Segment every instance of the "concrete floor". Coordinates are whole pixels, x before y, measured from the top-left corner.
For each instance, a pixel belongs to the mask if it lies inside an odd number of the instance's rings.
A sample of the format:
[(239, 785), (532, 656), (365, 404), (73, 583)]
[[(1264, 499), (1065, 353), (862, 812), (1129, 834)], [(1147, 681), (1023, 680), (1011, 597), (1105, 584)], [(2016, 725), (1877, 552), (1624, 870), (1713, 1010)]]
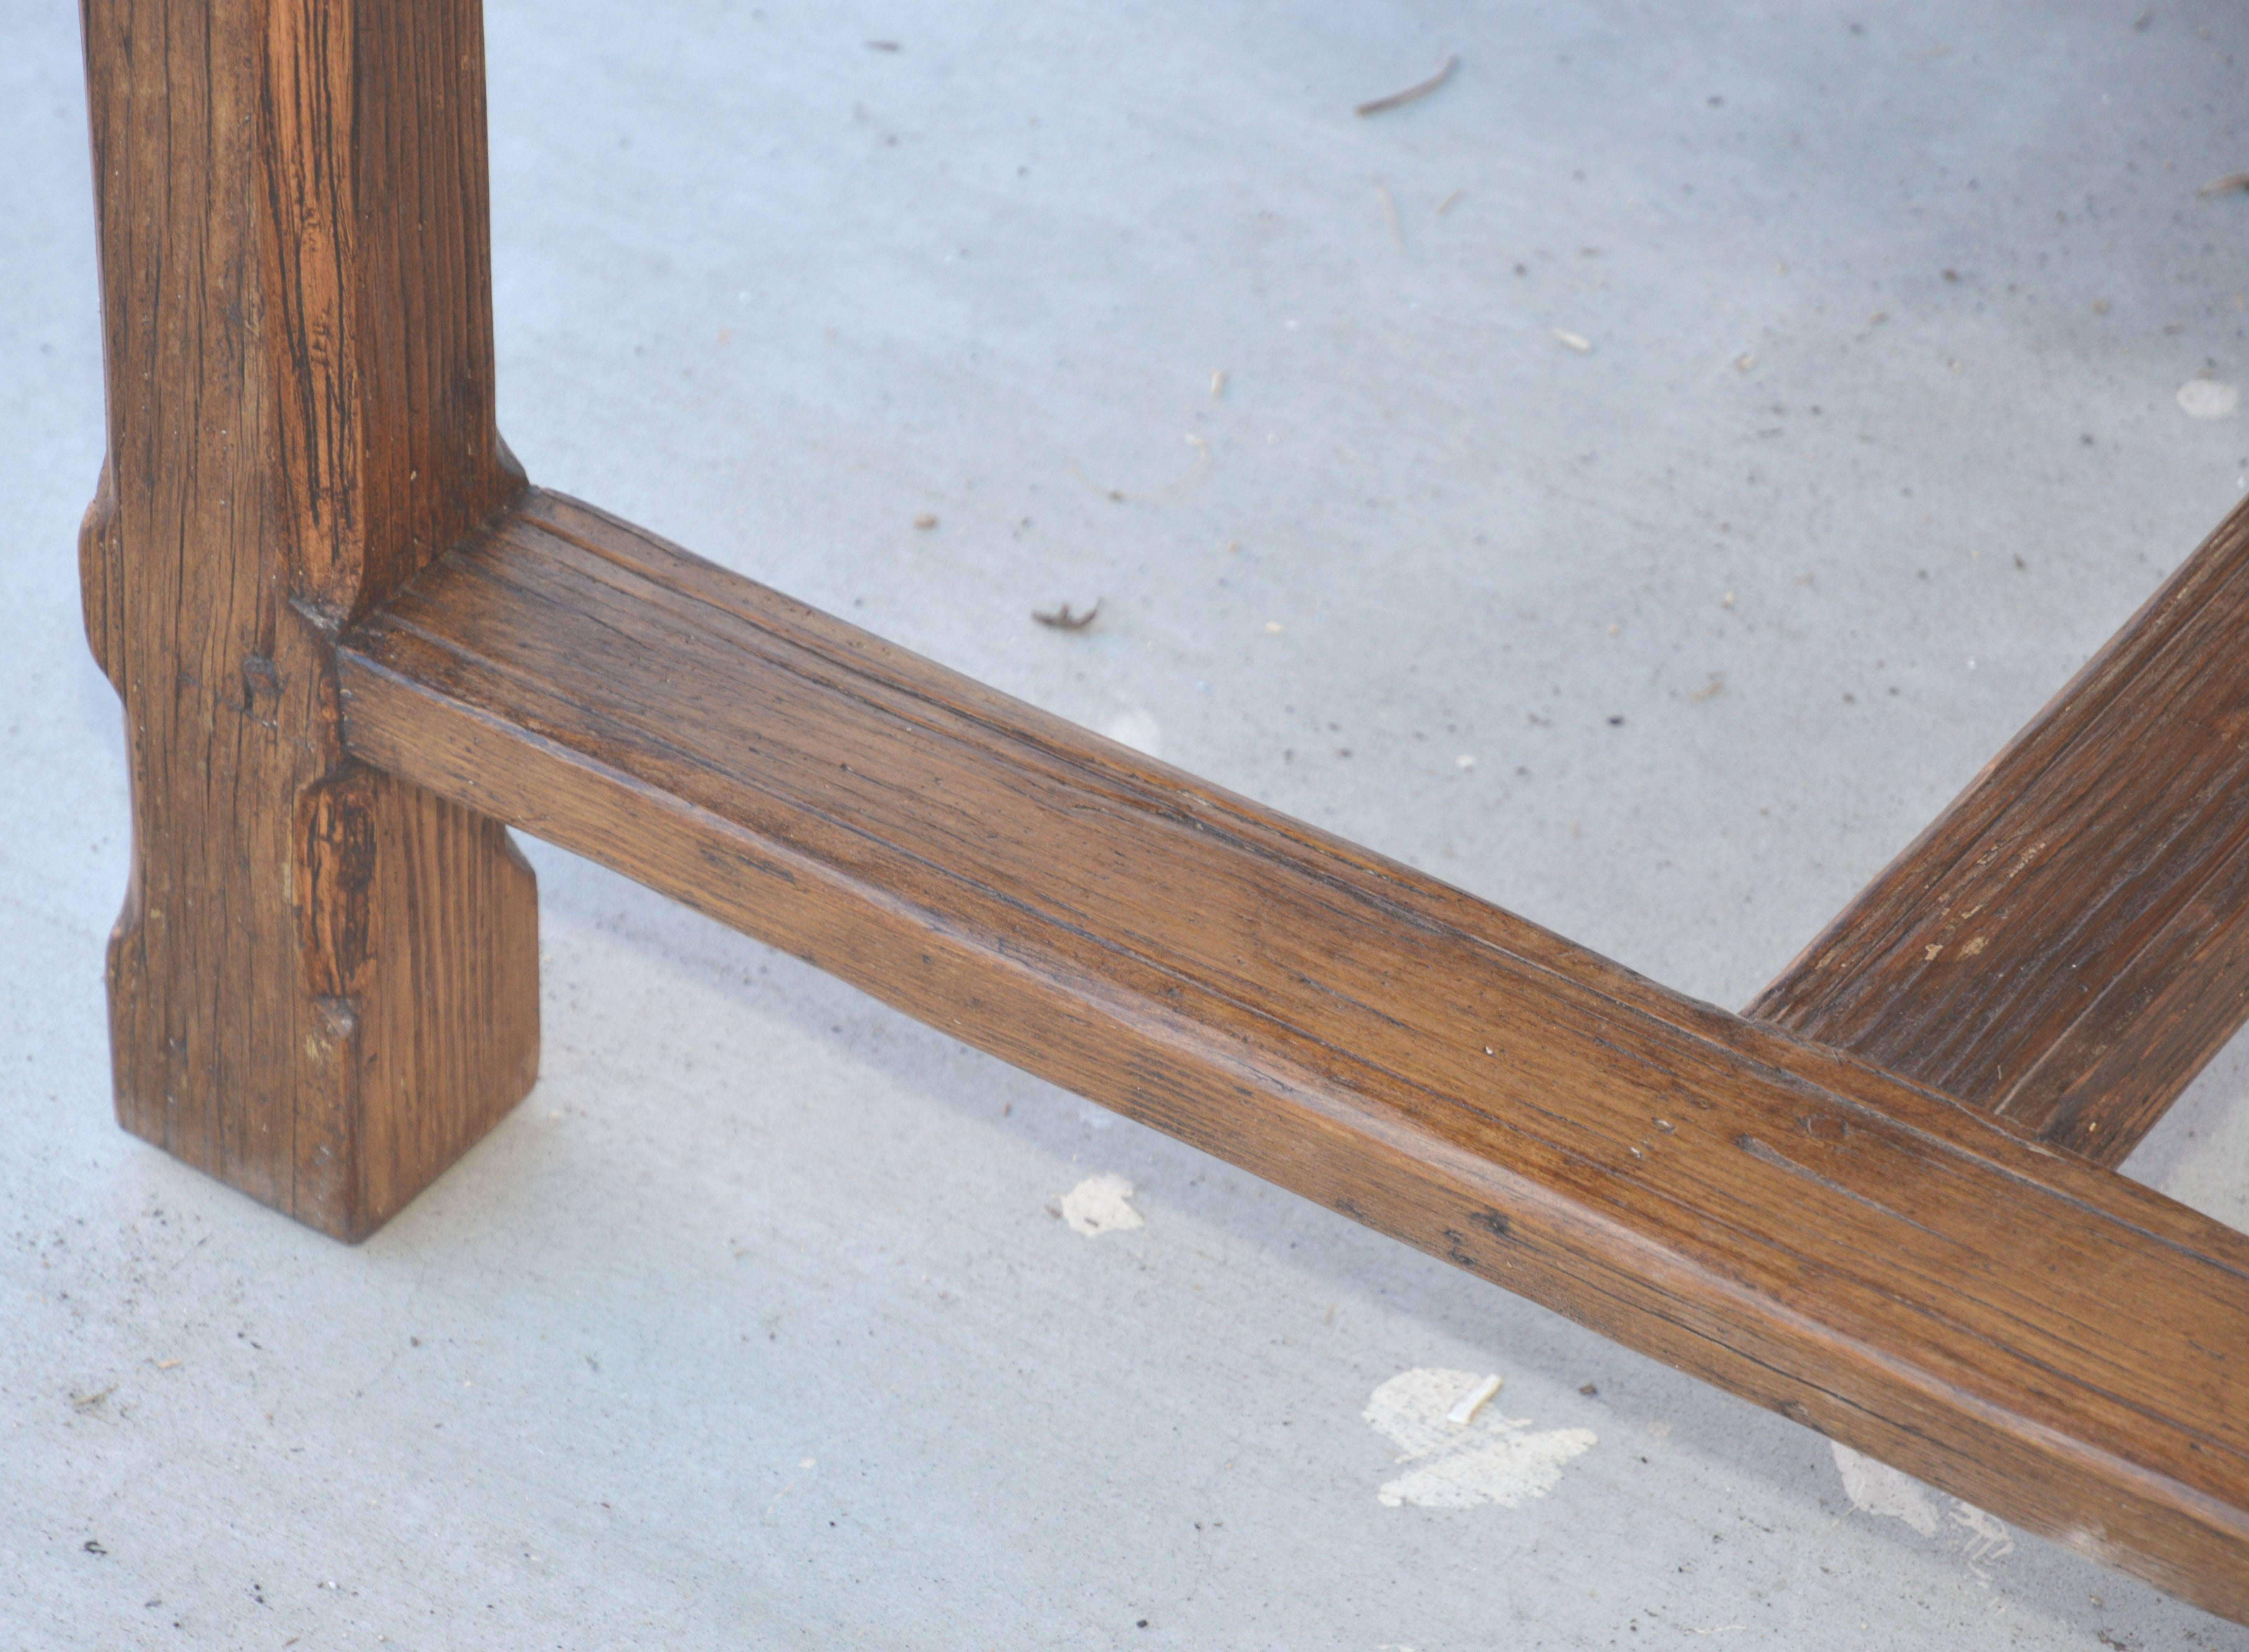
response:
[[(1117, 7), (646, 0), (632, 8), (492, 0), (492, 141), (503, 426), (533, 473), (1012, 692), (1419, 865), (1703, 997), (1740, 1004), (1916, 830), (2249, 488), (2249, 419), (2189, 417), (2182, 383), (2249, 375), (2249, 197), (2197, 198), (2198, 184), (2249, 164), (2249, 17), (2228, 3), (1484, 7), (1387, 0)], [(547, 1043), (535, 1094), (433, 1191), (357, 1251), (300, 1230), (120, 1134), (109, 1116), (99, 965), (128, 850), (118, 709), (79, 636), (72, 540), (99, 461), (100, 395), (83, 103), (71, 7), (0, 0), (0, 1649), (237, 1647), (2243, 1648), (2249, 1634), (1912, 1485), (1848, 1489), (1826, 1442), (986, 1059), (573, 858), (531, 845), (543, 884)], [(1420, 1368), (1503, 1374), (1505, 1415), (1598, 1436), (1542, 1498), (1450, 1511), (1379, 1501), (1397, 1454), (1360, 1416), (1379, 1384)], [(2249, 1045), (2236, 1045), (2139, 1151), (2130, 1174), (2249, 1226)], [(1144, 1228), (1087, 1239), (1046, 1207), (1096, 1173), (1129, 1177)], [(1410, 109), (1351, 115), (1458, 52), (1452, 82)], [(1100, 600), (1091, 632), (1043, 630), (1030, 609)]]

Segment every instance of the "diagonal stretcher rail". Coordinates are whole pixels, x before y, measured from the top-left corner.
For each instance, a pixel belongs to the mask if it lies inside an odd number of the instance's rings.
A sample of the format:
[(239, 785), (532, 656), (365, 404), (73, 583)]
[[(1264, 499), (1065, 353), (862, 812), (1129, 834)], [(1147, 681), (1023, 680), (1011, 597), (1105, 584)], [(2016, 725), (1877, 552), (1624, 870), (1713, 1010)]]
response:
[(2118, 1164), (2249, 1015), (2249, 676), (2241, 649), (2249, 634), (2249, 504), (2237, 511), (1955, 801), (1745, 1011), (1847, 1049), (1977, 1105), (2101, 1163)]
[(606, 864), (834, 972), (938, 1027), (2218, 1612), (2249, 1620), (2249, 1237), (1860, 1059), (1682, 997), (1482, 901), (1048, 716), (556, 494), (533, 491), (340, 641), (338, 656), (347, 749), (365, 761)]

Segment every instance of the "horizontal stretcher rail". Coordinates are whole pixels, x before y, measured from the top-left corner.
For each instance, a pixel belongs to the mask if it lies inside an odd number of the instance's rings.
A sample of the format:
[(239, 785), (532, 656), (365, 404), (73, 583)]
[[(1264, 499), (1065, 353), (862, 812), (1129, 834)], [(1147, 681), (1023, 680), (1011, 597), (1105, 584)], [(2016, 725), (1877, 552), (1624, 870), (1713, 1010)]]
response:
[(2106, 1165), (2119, 1164), (2249, 1015), (2249, 504), (2232, 516), (1937, 819), (1833, 922), (1745, 1012), (1865, 1055)]
[(937, 1027), (2208, 1607), (2249, 1619), (2249, 1238), (1857, 1058), (1681, 997), (1484, 902), (1014, 702), (561, 496), (533, 490), (343, 638), (337, 656), (347, 750), (360, 759), (608, 865), (836, 974)]

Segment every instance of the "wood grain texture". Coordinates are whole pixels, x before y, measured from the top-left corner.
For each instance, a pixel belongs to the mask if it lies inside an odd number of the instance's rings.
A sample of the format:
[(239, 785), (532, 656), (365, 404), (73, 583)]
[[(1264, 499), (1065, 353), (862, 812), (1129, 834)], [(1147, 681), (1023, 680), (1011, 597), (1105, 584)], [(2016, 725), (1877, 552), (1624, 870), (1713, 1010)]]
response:
[(339, 732), (333, 634), (520, 489), (492, 424), (480, 17), (475, 0), (87, 0), (84, 13), (102, 275), (109, 451), (79, 544), (87, 628), (93, 652), (124, 702), (134, 799), (135, 860), (108, 961), (117, 1110), (125, 1127), (302, 1220), (347, 1238), (368, 1232), (483, 1133), (531, 1084), (537, 1052), (535, 886), (501, 826), (351, 760)]
[(2240, 647), (2249, 632), (2249, 505), (2243, 506), (2177, 572), (2141, 612), (1745, 1011), (1871, 1058), (2105, 1164), (2119, 1163), (2249, 1015), (2249, 677)]
[(829, 970), (946, 1031), (2210, 1608), (2249, 1619), (2249, 1238), (1855, 1058), (1681, 997), (1497, 908), (1034, 710), (563, 497), (535, 491), (342, 639), (339, 664), (348, 748), (374, 765), (606, 863)]

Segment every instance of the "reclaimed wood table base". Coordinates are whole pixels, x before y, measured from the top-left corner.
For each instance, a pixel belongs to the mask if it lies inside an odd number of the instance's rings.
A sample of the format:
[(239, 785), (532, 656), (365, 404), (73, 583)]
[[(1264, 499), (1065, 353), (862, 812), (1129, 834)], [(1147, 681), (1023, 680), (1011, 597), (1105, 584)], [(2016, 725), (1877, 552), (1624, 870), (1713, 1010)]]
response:
[(2249, 614), (2249, 512), (2237, 513), (2115, 641), (1742, 1018), (1686, 999), (1500, 909), (1016, 703), (521, 477), (493, 426), (480, 16), (475, 0), (86, 0), (86, 25), (107, 340), (109, 456), (80, 546), (89, 637), (127, 711), (137, 853), (108, 968), (118, 1112), (126, 1127), (297, 1217), (346, 1239), (372, 1232), (529, 1088), (538, 1051), (535, 894), (511, 825), (602, 861), (971, 1042), (2212, 1610), (2249, 1622), (2249, 1239), (2115, 1175), (2113, 1167), (2249, 1012), (2249, 757), (2234, 642)]

